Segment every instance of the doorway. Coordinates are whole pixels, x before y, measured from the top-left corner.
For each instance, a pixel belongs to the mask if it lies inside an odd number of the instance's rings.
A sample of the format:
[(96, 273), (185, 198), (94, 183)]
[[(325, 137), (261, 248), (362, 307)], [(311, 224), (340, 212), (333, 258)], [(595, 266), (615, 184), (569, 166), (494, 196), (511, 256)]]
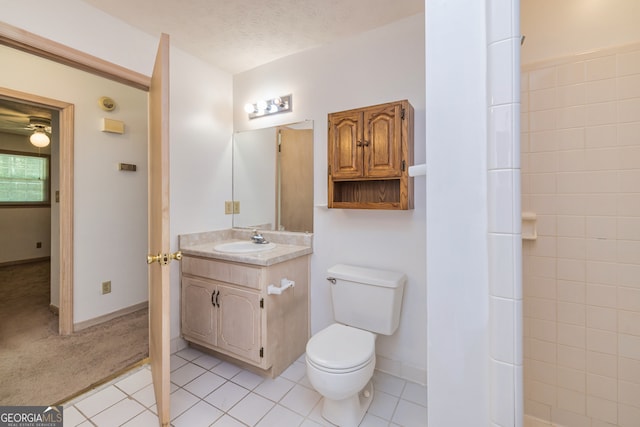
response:
[(60, 171), (56, 178), (59, 190), (58, 195), (49, 195), (52, 206), (56, 206), (58, 220), (56, 224), (52, 223), (52, 229), (57, 229), (58, 233), (51, 233), (57, 238), (52, 253), (52, 263), (56, 266), (51, 270), (58, 272), (57, 277), (53, 278), (52, 283), (59, 284), (57, 295), (58, 307), (59, 321), (58, 330), (63, 336), (73, 332), (73, 173), (74, 169), (73, 158), (73, 122), (74, 106), (66, 102), (4, 88), (0, 88), (0, 99), (15, 104), (30, 105), (34, 111), (48, 112), (57, 117), (59, 123), (57, 152), (59, 161), (56, 169)]

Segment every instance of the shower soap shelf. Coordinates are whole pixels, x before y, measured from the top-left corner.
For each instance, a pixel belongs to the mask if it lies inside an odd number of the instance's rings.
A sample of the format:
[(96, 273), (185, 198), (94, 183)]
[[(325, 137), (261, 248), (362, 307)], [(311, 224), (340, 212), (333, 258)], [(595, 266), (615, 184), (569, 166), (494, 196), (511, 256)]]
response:
[(537, 217), (535, 213), (529, 212), (522, 212), (522, 240), (537, 240)]

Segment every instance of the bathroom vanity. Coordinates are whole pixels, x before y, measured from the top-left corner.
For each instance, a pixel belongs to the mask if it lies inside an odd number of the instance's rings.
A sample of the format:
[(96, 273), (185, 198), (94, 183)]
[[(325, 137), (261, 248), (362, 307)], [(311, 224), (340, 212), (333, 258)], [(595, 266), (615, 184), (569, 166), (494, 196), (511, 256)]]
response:
[(309, 317), (309, 260), (312, 249), (311, 234), (280, 232), (263, 232), (263, 237), (275, 245), (264, 246), (250, 242), (251, 230), (233, 229), (180, 236), (180, 248), (183, 254), (181, 266), (181, 333), (183, 338), (190, 343), (214, 352), (223, 359), (231, 360), (266, 376), (275, 377), (303, 354), (310, 334)]

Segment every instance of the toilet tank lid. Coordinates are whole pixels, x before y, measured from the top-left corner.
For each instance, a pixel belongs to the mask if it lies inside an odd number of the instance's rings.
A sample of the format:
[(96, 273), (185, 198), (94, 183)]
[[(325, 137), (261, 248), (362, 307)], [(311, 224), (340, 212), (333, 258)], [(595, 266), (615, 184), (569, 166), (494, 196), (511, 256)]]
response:
[(337, 279), (386, 287), (395, 288), (402, 286), (407, 281), (406, 274), (392, 271), (369, 268), (343, 264), (338, 264), (331, 267), (327, 270), (329, 277)]

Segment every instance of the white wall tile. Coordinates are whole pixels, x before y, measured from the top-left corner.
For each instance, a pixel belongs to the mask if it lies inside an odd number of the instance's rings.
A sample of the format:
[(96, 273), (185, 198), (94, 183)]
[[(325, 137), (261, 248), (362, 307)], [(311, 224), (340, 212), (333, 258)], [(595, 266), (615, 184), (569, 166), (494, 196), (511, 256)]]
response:
[(519, 174), (513, 170), (493, 170), (488, 172), (488, 196), (489, 212), (488, 216), (489, 222), (489, 232), (500, 233), (513, 233), (515, 228), (514, 219), (514, 194), (519, 194)]
[(611, 78), (616, 76), (616, 57), (617, 56), (613, 55), (606, 56), (586, 61), (586, 78), (588, 81), (593, 80), (597, 80), (602, 79)]
[(617, 57), (618, 75), (623, 76), (627, 75), (632, 74), (640, 73), (640, 50), (636, 50), (631, 52), (619, 53)]
[(489, 170), (496, 169), (515, 168), (519, 168), (520, 164), (520, 156), (514, 142), (519, 134), (514, 128), (514, 117), (518, 117), (517, 110), (517, 104), (507, 104), (490, 108), (489, 115), (488, 161), (488, 166)]
[(511, 364), (515, 363), (514, 344), (516, 329), (516, 325), (514, 324), (515, 308), (515, 300), (494, 297), (490, 297), (491, 328), (492, 332), (491, 337), (491, 356), (495, 359), (502, 362)]
[(504, 426), (513, 425), (515, 416), (516, 405), (514, 392), (515, 380), (515, 366), (494, 360), (490, 360), (491, 368), (491, 418), (496, 424)]
[(586, 81), (586, 65), (584, 61), (579, 61), (577, 62), (571, 62), (567, 64), (562, 64), (557, 67), (557, 85), (567, 85), (579, 83)]

